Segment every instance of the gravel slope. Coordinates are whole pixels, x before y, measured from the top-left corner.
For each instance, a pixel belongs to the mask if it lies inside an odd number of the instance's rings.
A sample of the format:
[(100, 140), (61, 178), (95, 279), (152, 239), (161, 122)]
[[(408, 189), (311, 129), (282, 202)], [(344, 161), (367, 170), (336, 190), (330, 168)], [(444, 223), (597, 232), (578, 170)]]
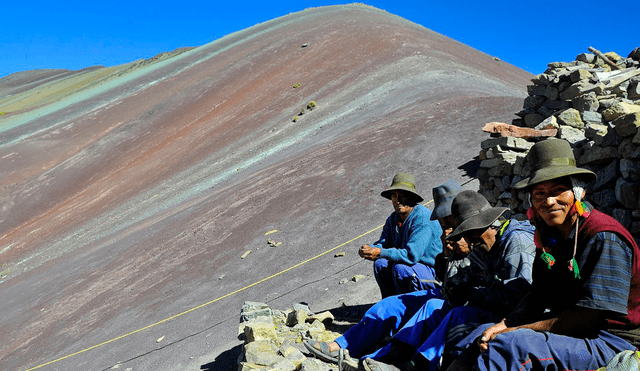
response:
[[(376, 238), (380, 230), (355, 238), (380, 226), (393, 209), (379, 194), (398, 170), (414, 173), (424, 199), (431, 200), (430, 188), (452, 177), (474, 190), (474, 159), (485, 136), (480, 130), (486, 121), (510, 121), (521, 107), (530, 74), (396, 16), (368, 6), (352, 5), (310, 9), (278, 18), (132, 72), (29, 111), (0, 118), (0, 262), (3, 266), (0, 330), (12, 335), (0, 345), (0, 361), (6, 369), (26, 370), (53, 361), (42, 370), (106, 370), (123, 361), (119, 368), (137, 370), (233, 370), (240, 344), (236, 337), (239, 309), (245, 300), (266, 301), (283, 310), (296, 301), (306, 301), (317, 312), (346, 305), (357, 312), (379, 299), (369, 264), (357, 258), (357, 247)], [(344, 258), (336, 258), (333, 251), (296, 267), (304, 261), (353, 239), (335, 250), (347, 252)], [(340, 278), (366, 274), (366, 280), (339, 285)], [(291, 120), (313, 99), (317, 108)], [(283, 243), (274, 249), (265, 242), (270, 238)]]

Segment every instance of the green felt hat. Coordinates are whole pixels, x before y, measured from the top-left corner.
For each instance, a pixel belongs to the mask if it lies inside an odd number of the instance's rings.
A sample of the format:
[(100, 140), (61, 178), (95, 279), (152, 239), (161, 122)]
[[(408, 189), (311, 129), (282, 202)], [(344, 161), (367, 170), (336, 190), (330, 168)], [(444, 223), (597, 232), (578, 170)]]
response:
[(381, 196), (388, 199), (391, 199), (391, 195), (393, 191), (400, 190), (408, 192), (415, 196), (416, 203), (422, 202), (423, 198), (418, 194), (416, 190), (414, 178), (412, 175), (404, 173), (398, 173), (393, 177), (392, 183), (390, 187), (381, 192)]
[(589, 182), (596, 179), (596, 174), (589, 170), (576, 167), (576, 161), (571, 146), (567, 141), (561, 139), (552, 138), (536, 143), (530, 150), (527, 156), (530, 167), (530, 177), (524, 179), (516, 184), (513, 188), (517, 190), (525, 189), (542, 182), (567, 176), (573, 176), (585, 181)]

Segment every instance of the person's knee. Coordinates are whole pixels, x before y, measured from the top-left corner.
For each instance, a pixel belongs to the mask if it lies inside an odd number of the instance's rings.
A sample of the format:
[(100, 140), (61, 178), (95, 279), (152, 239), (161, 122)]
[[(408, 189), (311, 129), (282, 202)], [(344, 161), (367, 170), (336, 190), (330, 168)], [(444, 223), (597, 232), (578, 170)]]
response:
[(388, 260), (384, 258), (381, 258), (374, 261), (373, 268), (375, 273), (378, 273), (388, 268), (389, 266), (389, 262)]
[(402, 295), (393, 295), (383, 298), (375, 304), (364, 314), (364, 319), (385, 321), (401, 318), (407, 308), (402, 300)]
[(539, 350), (537, 351), (544, 350), (546, 355), (547, 348), (544, 334), (528, 329), (520, 329), (499, 334), (493, 339), (487, 343), (488, 349), (483, 355), (509, 354), (516, 359), (522, 359), (528, 356), (532, 348)]
[(409, 279), (407, 278), (412, 278), (415, 274), (414, 270), (410, 266), (402, 264), (395, 264), (393, 267), (393, 276), (400, 280)]

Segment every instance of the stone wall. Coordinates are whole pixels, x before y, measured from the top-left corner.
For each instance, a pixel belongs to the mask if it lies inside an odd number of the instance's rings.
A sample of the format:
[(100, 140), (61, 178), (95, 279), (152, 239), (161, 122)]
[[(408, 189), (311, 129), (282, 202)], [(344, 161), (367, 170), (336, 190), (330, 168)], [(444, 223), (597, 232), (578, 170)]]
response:
[(565, 139), (571, 143), (579, 167), (590, 169), (598, 175), (598, 179), (588, 185), (586, 199), (598, 209), (614, 217), (630, 230), (637, 240), (640, 234), (640, 48), (635, 48), (626, 59), (614, 53), (605, 53), (604, 57), (620, 68), (611, 67), (600, 55), (588, 53), (578, 55), (575, 61), (550, 63), (546, 71), (532, 79), (533, 84), (528, 86), (528, 96), (524, 101), (523, 110), (517, 113), (518, 118), (510, 124), (490, 123), (483, 129), (493, 136), (484, 141), (480, 153), (480, 191), (493, 205), (510, 207), (517, 219), (525, 219), (526, 195), (521, 192), (512, 192), (512, 186), (528, 175), (529, 169), (525, 159), (527, 151), (536, 142), (551, 136)]

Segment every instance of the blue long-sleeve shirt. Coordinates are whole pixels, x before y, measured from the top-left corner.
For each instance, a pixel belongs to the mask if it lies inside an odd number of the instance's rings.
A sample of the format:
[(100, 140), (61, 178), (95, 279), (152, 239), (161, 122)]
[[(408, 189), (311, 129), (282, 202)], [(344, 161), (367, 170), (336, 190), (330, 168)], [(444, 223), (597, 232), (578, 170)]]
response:
[(397, 212), (392, 213), (387, 219), (380, 237), (380, 239), (370, 246), (374, 247), (381, 248), (381, 252), (380, 257), (396, 263), (401, 263), (409, 265), (420, 263), (433, 267), (435, 263), (435, 258), (438, 253), (442, 252), (442, 243), (440, 239), (442, 230), (438, 222), (430, 220), (431, 215), (431, 211), (423, 205), (417, 204), (412, 210), (404, 221), (401, 226), (397, 225), (401, 218)]

